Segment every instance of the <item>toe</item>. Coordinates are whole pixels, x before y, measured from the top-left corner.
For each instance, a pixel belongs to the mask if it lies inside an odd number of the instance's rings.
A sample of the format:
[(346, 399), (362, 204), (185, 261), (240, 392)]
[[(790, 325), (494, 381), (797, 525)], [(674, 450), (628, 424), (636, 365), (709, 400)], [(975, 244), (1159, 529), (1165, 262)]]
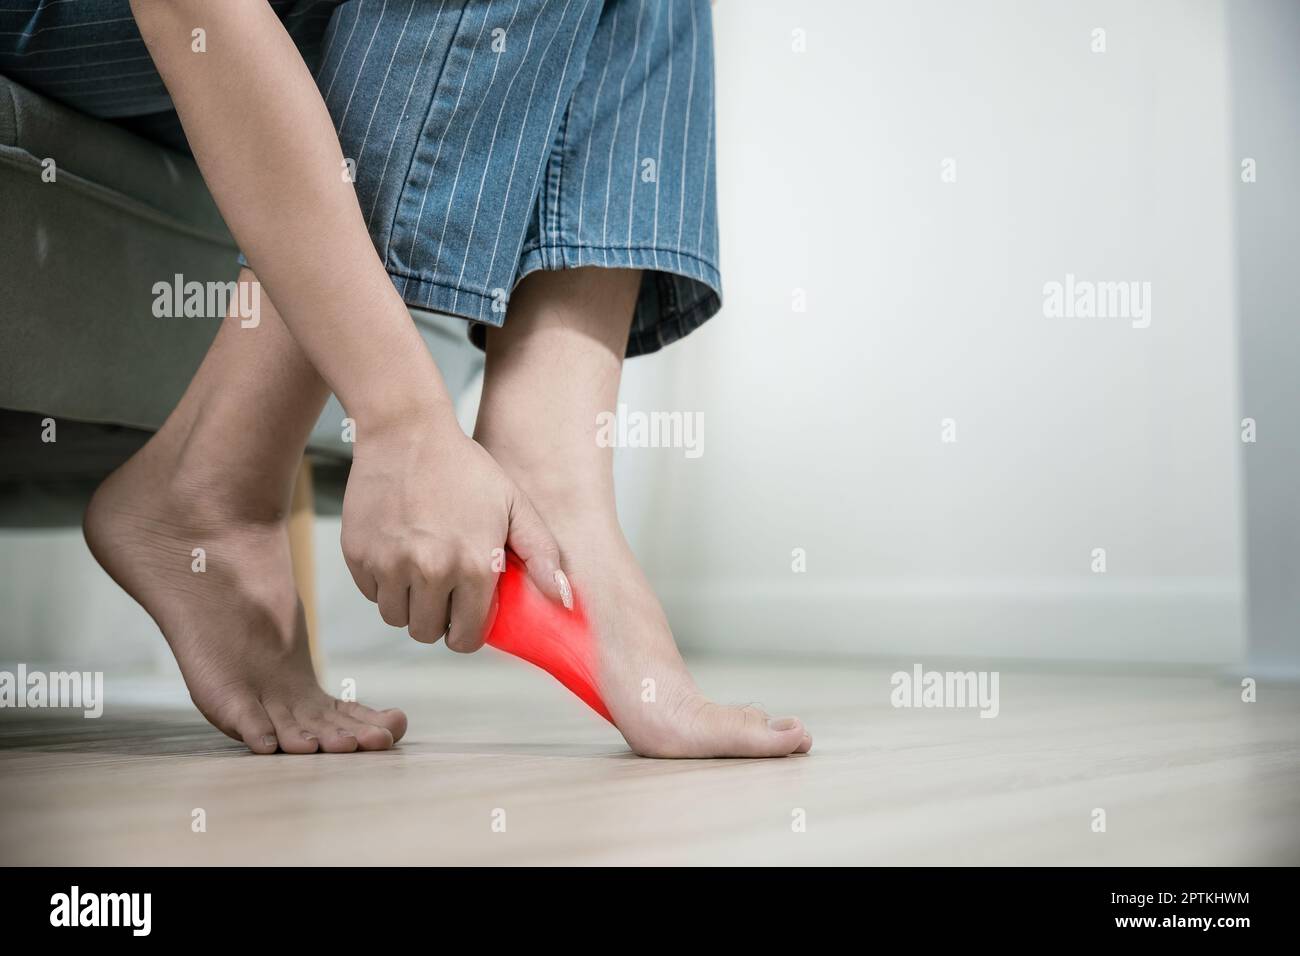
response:
[(330, 753), (348, 753), (356, 751), (359, 745), (356, 735), (347, 725), (342, 717), (330, 707), (312, 704), (295, 706), (293, 713), (297, 723), (308, 733), (316, 736), (320, 751)]
[(359, 746), (356, 736), (348, 729), (335, 725), (322, 725), (318, 735), (321, 749), (326, 752), (333, 753), (348, 753), (355, 752)]
[(258, 754), (270, 754), (277, 751), (279, 743), (275, 726), (265, 709), (254, 697), (250, 698), (228, 707), (224, 718), (214, 722), (229, 735), (243, 741), (249, 749)]
[(389, 733), (394, 743), (400, 740), (405, 734), (408, 726), (406, 715), (400, 709), (394, 708), (379, 711), (359, 703), (341, 701), (336, 705), (339, 711), (364, 723), (386, 729)]
[(721, 735), (731, 756), (775, 757), (788, 755), (797, 751), (807, 734), (800, 720), (794, 717), (769, 718), (762, 710), (752, 706), (740, 708), (721, 708), (731, 712), (730, 728)]
[(726, 706), (701, 700), (689, 716), (680, 718), (674, 727), (658, 729), (656, 733), (642, 738), (624, 734), (634, 751), (644, 756), (673, 758), (782, 757), (798, 752), (806, 752), (811, 746), (811, 738), (797, 717), (771, 718), (756, 706)]
[(388, 750), (394, 746), (394, 735), (385, 727), (369, 723), (345, 713), (337, 708), (333, 716), (339, 728), (353, 735), (357, 742), (359, 749), (367, 751)]
[(305, 754), (314, 753), (320, 748), (317, 736), (300, 725), (293, 715), (289, 707), (276, 701), (267, 700), (262, 703), (275, 726), (280, 749), (287, 753)]

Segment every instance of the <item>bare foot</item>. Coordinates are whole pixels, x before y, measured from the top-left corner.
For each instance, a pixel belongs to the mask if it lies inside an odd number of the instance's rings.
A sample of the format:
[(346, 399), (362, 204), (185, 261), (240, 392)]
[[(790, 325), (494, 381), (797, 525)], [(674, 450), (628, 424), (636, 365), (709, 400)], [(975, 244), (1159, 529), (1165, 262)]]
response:
[[(592, 501), (566, 505), (528, 488), (526, 476), (497, 453), (498, 461), (529, 495), (561, 545), (563, 563), (592, 636), (576, 633), (560, 616), (568, 613), (537, 595), (524, 612), (534, 619), (515, 622), (513, 648), (488, 640), (547, 669), (599, 711), (598, 702), (635, 752), (648, 757), (681, 758), (785, 756), (810, 751), (813, 739), (799, 719), (792, 717), (772, 718), (755, 705), (736, 706), (714, 703), (701, 693), (682, 660), (664, 614), (620, 530), (610, 502), (605, 508)], [(516, 581), (513, 593), (528, 585)], [(587, 692), (594, 683), (597, 701)]]
[[(84, 518), (84, 535), (96, 560), (156, 621), (172, 650), (194, 703), (209, 722), (256, 753), (305, 753), (389, 749), (405, 732), (408, 720), (399, 709), (379, 710), (332, 698), (319, 687), (310, 658), (304, 615), (293, 581), (286, 521), (281, 509), (230, 499), (220, 486), (177, 471), (175, 459), (155, 440), (110, 476), (96, 492)], [(204, 570), (196, 571), (195, 549), (201, 549)]]
[[(630, 323), (643, 281), (639, 270), (583, 268), (532, 272), (513, 293), (507, 325), (488, 331), (485, 382), (474, 435), (531, 501), (559, 544), (562, 564), (589, 626), (580, 636), (589, 647), (574, 653), (572, 628), (558, 623), (541, 643), (521, 628), (517, 648), (584, 696), (585, 685), (595, 684), (598, 699), (635, 753), (658, 757), (766, 757), (808, 752), (813, 740), (797, 717), (771, 718), (756, 706), (729, 706), (712, 702), (701, 693), (680, 656), (664, 614), (619, 527), (614, 498), (612, 449), (599, 440), (597, 422), (615, 407)], [(555, 612), (539, 605), (538, 616)], [(499, 615), (509, 611), (502, 599)]]

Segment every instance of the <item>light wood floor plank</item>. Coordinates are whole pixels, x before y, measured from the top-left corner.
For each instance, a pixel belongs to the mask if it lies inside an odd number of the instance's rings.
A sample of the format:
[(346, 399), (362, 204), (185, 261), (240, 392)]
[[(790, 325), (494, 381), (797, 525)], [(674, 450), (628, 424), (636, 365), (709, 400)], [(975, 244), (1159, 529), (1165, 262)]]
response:
[[(178, 678), (109, 683), (107, 713), (97, 721), (54, 712), (0, 710), (0, 862), (8, 864), (478, 864), (871, 863), (894, 864), (1300, 864), (1300, 688), (1261, 686), (1258, 703), (1243, 704), (1237, 684), (1210, 678), (1001, 673), (1001, 715), (983, 720), (973, 711), (905, 710), (889, 706), (889, 671), (840, 663), (815, 666), (706, 662), (697, 667), (703, 685), (725, 701), (758, 700), (775, 713), (800, 713), (817, 738), (813, 755), (774, 761), (666, 762), (633, 758), (615, 733), (542, 675), (510, 660), (445, 655), (418, 668), (333, 669), (330, 679), (355, 678), (363, 700), (406, 707), (413, 729), (399, 750), (386, 754), (254, 757), (206, 726), (184, 703)], [(1090, 812), (1098, 806), (1107, 812), (1107, 832), (1092, 833)], [(207, 833), (191, 833), (192, 809), (206, 810)], [(807, 831), (791, 832), (794, 809), (806, 811)], [(506, 810), (506, 833), (490, 829), (496, 808)]]

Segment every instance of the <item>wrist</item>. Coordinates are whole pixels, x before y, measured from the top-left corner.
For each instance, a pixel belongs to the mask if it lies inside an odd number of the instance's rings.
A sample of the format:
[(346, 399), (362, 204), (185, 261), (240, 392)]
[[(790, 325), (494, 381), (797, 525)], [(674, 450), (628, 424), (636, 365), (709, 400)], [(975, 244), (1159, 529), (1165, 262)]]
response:
[(355, 413), (350, 413), (356, 424), (356, 442), (361, 447), (409, 442), (414, 434), (427, 438), (432, 434), (461, 433), (451, 398), (442, 387), (424, 389), (417, 392), (397, 392), (374, 396), (357, 406)]

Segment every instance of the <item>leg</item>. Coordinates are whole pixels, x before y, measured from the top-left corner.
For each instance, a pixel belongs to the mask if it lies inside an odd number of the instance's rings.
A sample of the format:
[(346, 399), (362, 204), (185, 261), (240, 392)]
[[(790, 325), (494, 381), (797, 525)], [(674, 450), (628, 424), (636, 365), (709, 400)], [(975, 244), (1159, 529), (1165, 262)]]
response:
[[(244, 329), (235, 318), (227, 319), (181, 401), (155, 436), (98, 489), (87, 511), (83, 528), (92, 553), (113, 578), (152, 615), (173, 650), (194, 703), (212, 724), (258, 753), (388, 748), (406, 729), (401, 711), (378, 711), (333, 699), (321, 690), (314, 675), (304, 611), (295, 588), (288, 529), (293, 482), (308, 435), (327, 396), (327, 389), (264, 296), (259, 327)], [(242, 271), (240, 282), (255, 282), (252, 272)]]
[(323, 667), (318, 640), (318, 625), (315, 590), (314, 538), (314, 494), (312, 482), (312, 466), (310, 460), (304, 456), (295, 476), (288, 522), (291, 558), (297, 592), (303, 604), (308, 638), (309, 653), (318, 679), (322, 674)]
[[(664, 615), (619, 528), (613, 495), (612, 450), (596, 444), (597, 415), (615, 409), (623, 357), (641, 272), (586, 268), (531, 274), (514, 293), (506, 326), (488, 331), (486, 379), (475, 436), (529, 496), (558, 539), (577, 596), (583, 601), (595, 639), (595, 672), (601, 698), (631, 747), (641, 755), (669, 757), (782, 756), (810, 749), (811, 738), (796, 718), (771, 719), (755, 707), (727, 707), (709, 701), (698, 691), (677, 650)], [(655, 702), (641, 702), (644, 680), (654, 680)]]

